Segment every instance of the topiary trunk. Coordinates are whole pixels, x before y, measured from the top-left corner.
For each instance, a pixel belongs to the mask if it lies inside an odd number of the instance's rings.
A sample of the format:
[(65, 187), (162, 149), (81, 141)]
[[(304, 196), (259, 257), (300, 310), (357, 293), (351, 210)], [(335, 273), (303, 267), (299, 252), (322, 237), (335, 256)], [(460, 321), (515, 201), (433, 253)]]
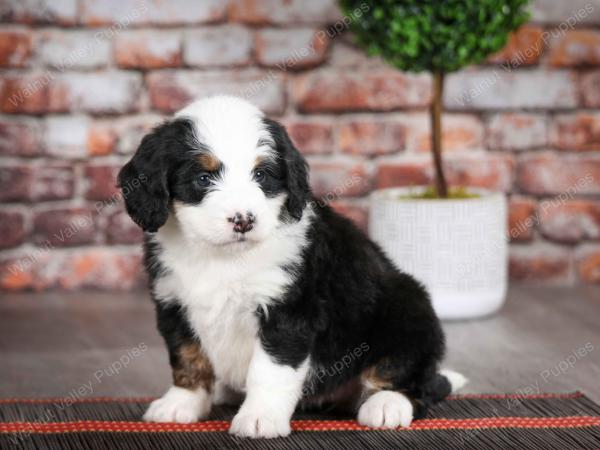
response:
[(443, 93), (444, 73), (439, 71), (433, 73), (433, 98), (430, 110), (431, 116), (432, 144), (432, 149), (435, 171), (435, 185), (438, 197), (444, 198), (448, 198), (448, 189), (445, 177), (442, 159), (442, 146), (441, 141), (442, 133), (441, 118), (443, 106)]

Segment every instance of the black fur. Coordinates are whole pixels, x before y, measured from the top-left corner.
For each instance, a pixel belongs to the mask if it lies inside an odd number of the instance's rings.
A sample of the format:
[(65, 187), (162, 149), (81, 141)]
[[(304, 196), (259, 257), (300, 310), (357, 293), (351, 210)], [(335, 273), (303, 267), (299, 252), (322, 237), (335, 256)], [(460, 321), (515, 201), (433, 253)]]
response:
[[(438, 364), (444, 353), (444, 335), (424, 287), (412, 277), (398, 271), (381, 250), (350, 222), (319, 202), (313, 202), (317, 214), (309, 232), (310, 246), (306, 249), (297, 280), (288, 290), (284, 299), (270, 307), (267, 316), (261, 314), (261, 338), (266, 349), (282, 363), (298, 366), (309, 354), (314, 367), (324, 369), (307, 382), (309, 394), (317, 396), (330, 392), (359, 375), (366, 369), (385, 361), (387, 373), (394, 388), (408, 393), (410, 397), (427, 404), (437, 401), (449, 394), (447, 379), (437, 376)], [(356, 355), (355, 349), (363, 348), (369, 348), (338, 371), (330, 370), (347, 355)], [(446, 383), (439, 387), (440, 378)]]
[[(197, 176), (199, 162), (190, 156), (206, 149), (196, 140), (193, 123), (186, 119), (178, 119), (161, 124), (145, 136), (133, 157), (121, 170), (118, 176), (118, 182), (123, 191), (127, 211), (132, 218), (145, 232), (156, 232), (168, 219), (170, 202), (175, 198), (191, 203), (201, 201), (204, 193), (203, 187), (196, 184), (192, 178)], [(133, 184), (137, 186), (126, 191), (122, 188)], [(188, 189), (192, 184), (196, 189)]]
[(311, 196), (308, 175), (308, 166), (305, 160), (300, 153), (294, 146), (283, 126), (274, 120), (268, 119), (264, 119), (267, 128), (274, 139), (276, 144), (276, 149), (283, 166), (284, 170), (288, 195), (286, 202), (286, 207), (287, 211), (292, 218), (298, 220), (302, 217), (302, 213)]

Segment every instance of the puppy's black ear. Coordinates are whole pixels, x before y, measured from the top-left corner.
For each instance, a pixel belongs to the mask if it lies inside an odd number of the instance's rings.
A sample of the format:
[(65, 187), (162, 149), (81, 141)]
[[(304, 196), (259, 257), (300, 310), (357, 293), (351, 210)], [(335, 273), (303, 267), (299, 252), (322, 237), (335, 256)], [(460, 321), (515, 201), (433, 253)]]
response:
[(288, 193), (288, 197), (286, 201), (286, 208), (290, 216), (297, 220), (301, 219), (303, 211), (311, 197), (311, 192), (309, 183), (308, 164), (300, 152), (296, 149), (283, 126), (276, 121), (269, 119), (265, 119), (268, 128), (275, 141), (280, 158), (282, 158), (284, 164)]
[(166, 222), (169, 213), (168, 208), (170, 197), (167, 182), (168, 163), (165, 156), (166, 147), (164, 131), (168, 124), (163, 124), (144, 137), (134, 156), (120, 171), (118, 177), (118, 182), (123, 194), (127, 211), (135, 223), (139, 225), (144, 231), (155, 232)]

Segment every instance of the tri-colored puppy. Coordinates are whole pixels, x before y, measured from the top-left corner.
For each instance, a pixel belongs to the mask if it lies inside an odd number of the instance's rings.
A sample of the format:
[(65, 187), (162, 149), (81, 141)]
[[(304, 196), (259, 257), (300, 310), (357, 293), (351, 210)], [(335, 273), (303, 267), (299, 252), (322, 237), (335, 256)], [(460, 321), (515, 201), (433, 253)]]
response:
[(372, 427), (409, 426), (413, 418), (424, 415), (428, 407), (465, 383), (462, 376), (452, 372), (441, 374), (438, 367), (444, 353), (444, 335), (424, 287), (412, 277), (399, 271), (373, 242), (347, 220), (313, 199), (309, 185), (307, 164), (280, 124), (265, 117), (258, 109), (240, 98), (217, 96), (194, 102), (145, 136), (134, 156), (119, 173), (119, 185), (128, 187), (125, 197), (128, 213), (145, 232), (145, 260), (157, 313), (158, 327), (167, 344), (174, 383), (163, 397), (153, 402), (144, 417), (147, 421), (188, 423), (207, 417), (212, 405), (244, 399), (229, 431), (239, 436), (274, 437), (290, 434), (290, 418), (298, 405), (312, 406), (331, 405), (356, 409), (360, 423)]

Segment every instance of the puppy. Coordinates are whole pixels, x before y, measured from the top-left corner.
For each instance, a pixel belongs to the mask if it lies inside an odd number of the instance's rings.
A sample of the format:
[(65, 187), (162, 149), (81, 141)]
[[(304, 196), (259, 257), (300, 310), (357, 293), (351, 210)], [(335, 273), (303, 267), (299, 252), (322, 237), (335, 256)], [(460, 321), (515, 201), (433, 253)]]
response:
[(466, 381), (460, 374), (437, 372), (444, 352), (444, 335), (424, 287), (410, 275), (400, 272), (376, 245), (347, 220), (313, 198), (309, 185), (307, 164), (286, 133), (285, 128), (242, 99), (220, 95), (194, 102), (145, 136), (133, 157), (118, 174), (128, 213), (145, 232), (145, 261), (160, 332), (166, 341), (174, 383), (163, 397), (152, 403), (144, 417), (145, 421), (189, 423), (208, 417), (212, 405), (243, 400), (229, 431), (237, 436), (271, 438), (290, 434), (290, 419), (297, 406), (354, 408), (361, 424), (371, 427), (408, 427), (414, 417), (422, 417), (432, 403), (440, 401)]

